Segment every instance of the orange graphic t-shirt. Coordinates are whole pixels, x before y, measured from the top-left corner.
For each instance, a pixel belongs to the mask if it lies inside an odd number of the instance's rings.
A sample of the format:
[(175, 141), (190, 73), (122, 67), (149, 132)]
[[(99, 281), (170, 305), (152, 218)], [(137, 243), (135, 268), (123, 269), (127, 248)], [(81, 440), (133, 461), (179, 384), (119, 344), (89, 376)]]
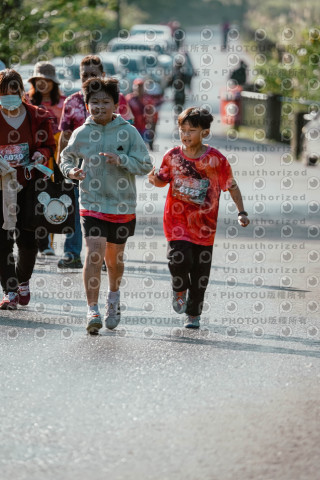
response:
[(213, 245), (216, 231), (220, 195), (221, 191), (226, 191), (231, 187), (233, 179), (232, 170), (226, 158), (217, 150), (209, 146), (204, 154), (198, 158), (194, 159), (185, 156), (181, 146), (168, 150), (164, 157), (158, 174), (158, 178), (170, 184), (166, 200), (164, 212), (164, 232), (168, 241), (177, 240), (183, 240), (206, 246)]

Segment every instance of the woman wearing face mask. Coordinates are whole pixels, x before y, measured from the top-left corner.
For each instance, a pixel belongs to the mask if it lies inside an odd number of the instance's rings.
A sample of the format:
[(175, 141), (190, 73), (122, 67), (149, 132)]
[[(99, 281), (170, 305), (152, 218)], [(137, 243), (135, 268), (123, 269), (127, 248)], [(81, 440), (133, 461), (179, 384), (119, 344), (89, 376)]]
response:
[[(25, 230), (21, 227), (20, 206), (24, 203), (27, 193), (26, 187), (29, 179), (35, 175), (36, 170), (35, 165), (40, 164), (46, 165), (50, 157), (54, 154), (55, 144), (49, 114), (44, 110), (24, 102), (24, 91), (22, 78), (14, 69), (0, 70), (0, 243), (1, 247), (0, 264), (0, 278), (4, 296), (0, 304), (0, 309), (4, 310), (8, 309), (15, 310), (18, 304), (27, 305), (30, 300), (29, 280), (32, 274), (38, 249), (34, 232)], [(16, 264), (13, 254), (14, 240), (18, 248), (18, 254)]]
[[(61, 94), (59, 87), (60, 83), (56, 75), (55, 66), (49, 62), (45, 61), (42, 61), (35, 64), (33, 75), (29, 80), (31, 87), (28, 93), (28, 101), (34, 105), (44, 107), (50, 114), (52, 122), (52, 128), (57, 147), (59, 141), (60, 133), (58, 126), (60, 122), (65, 96)], [(53, 234), (50, 234), (48, 238), (45, 238), (38, 241), (39, 252), (44, 255), (54, 255), (54, 251), (52, 247)], [(50, 159), (48, 167), (53, 169), (53, 159)]]

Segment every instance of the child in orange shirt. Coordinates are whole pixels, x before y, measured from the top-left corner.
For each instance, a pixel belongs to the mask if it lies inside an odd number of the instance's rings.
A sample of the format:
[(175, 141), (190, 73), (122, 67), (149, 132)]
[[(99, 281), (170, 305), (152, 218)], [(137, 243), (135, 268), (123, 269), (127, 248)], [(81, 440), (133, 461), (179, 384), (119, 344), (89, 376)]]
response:
[(172, 277), (173, 297), (173, 308), (178, 313), (187, 313), (184, 325), (187, 328), (199, 328), (205, 292), (209, 281), (213, 246), (216, 230), (220, 193), (228, 190), (238, 209), (238, 221), (241, 226), (246, 227), (250, 222), (247, 214), (244, 210), (241, 193), (233, 177), (231, 168), (226, 158), (217, 149), (202, 143), (204, 137), (209, 135), (213, 117), (206, 109), (191, 107), (182, 112), (178, 118), (179, 133), (182, 145), (169, 150), (165, 155), (158, 173), (153, 169), (148, 176), (149, 182), (158, 187), (163, 187), (170, 183), (164, 211), (164, 230), (168, 243), (168, 251), (169, 269)]

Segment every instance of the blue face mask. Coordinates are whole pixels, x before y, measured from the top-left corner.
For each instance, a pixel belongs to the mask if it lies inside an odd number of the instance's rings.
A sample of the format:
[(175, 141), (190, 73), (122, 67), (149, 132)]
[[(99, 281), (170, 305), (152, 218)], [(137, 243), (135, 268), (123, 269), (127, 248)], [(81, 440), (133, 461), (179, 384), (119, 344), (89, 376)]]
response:
[(11, 111), (15, 110), (19, 108), (22, 102), (22, 100), (20, 96), (18, 95), (7, 95), (3, 96), (0, 96), (0, 103), (3, 108), (7, 110)]

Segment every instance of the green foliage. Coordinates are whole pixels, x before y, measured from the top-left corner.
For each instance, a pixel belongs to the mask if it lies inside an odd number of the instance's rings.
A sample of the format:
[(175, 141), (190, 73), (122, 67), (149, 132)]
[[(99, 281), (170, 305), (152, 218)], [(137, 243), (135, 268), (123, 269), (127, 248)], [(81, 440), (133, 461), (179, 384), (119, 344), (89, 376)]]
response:
[(259, 3), (258, 9), (256, 0), (247, 0), (248, 6), (246, 15), (247, 25), (252, 29), (264, 29), (269, 39), (276, 42), (283, 42), (284, 38), (284, 32), (286, 28), (291, 28), (294, 32), (294, 37), (299, 36), (302, 31), (316, 25), (315, 23), (320, 17), (320, 5), (319, 0), (305, 0), (302, 2), (299, 0), (291, 0), (289, 3), (288, 0), (265, 0)]
[[(97, 44), (101, 42), (107, 42), (115, 29), (115, 13), (102, 6), (98, 6), (95, 8), (90, 8), (85, 5), (79, 5), (76, 9), (74, 3), (69, 2), (63, 7), (63, 14), (56, 15), (51, 21), (50, 44), (50, 54), (53, 56), (62, 56), (68, 54), (81, 53), (85, 54), (96, 51)], [(77, 2), (85, 4), (88, 2)]]
[[(86, 54), (105, 48), (109, 40), (118, 34), (117, 21), (117, 0), (106, 1), (102, 0), (48, 0), (44, 1), (36, 0), (4, 0), (0, 7), (0, 59), (7, 65), (13, 67), (22, 63), (30, 63), (55, 57), (78, 53)], [(127, 7), (122, 1), (122, 25), (128, 29), (133, 23), (137, 23), (145, 20), (146, 14), (134, 6)]]
[[(260, 32), (260, 36), (267, 36), (263, 41), (256, 39), (255, 44), (260, 51), (255, 60), (258, 74), (256, 80), (256, 84), (261, 86), (260, 91), (266, 93), (274, 93), (291, 98), (299, 102), (310, 101), (320, 101), (320, 26), (314, 23), (313, 18), (320, 18), (320, 3), (311, 1), (306, 2), (305, 8), (301, 10), (301, 3), (293, 2), (290, 7), (285, 10), (285, 4), (281, 1), (267, 0), (260, 14), (260, 21), (249, 12), (247, 16), (247, 23), (251, 31)], [(273, 17), (276, 13), (281, 16)]]
[(34, 43), (38, 41), (38, 39), (30, 38), (30, 32), (34, 32), (38, 27), (41, 16), (35, 11), (25, 8), (24, 4), (22, 0), (5, 0), (0, 6), (0, 59), (6, 63), (4, 64), (18, 64), (21, 60), (23, 51), (22, 48), (28, 49)]

